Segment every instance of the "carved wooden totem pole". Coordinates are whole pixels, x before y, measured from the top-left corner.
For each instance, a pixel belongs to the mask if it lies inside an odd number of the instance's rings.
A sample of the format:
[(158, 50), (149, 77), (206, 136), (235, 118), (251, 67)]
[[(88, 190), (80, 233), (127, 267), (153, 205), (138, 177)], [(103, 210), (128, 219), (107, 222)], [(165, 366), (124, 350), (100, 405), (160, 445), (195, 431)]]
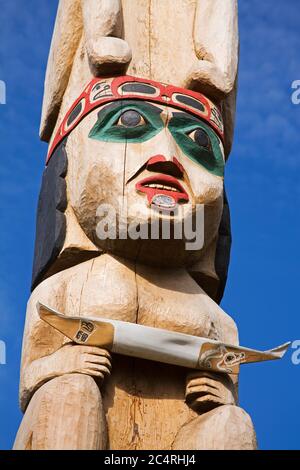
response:
[[(15, 449), (255, 449), (256, 439), (251, 419), (238, 405), (238, 369), (240, 363), (281, 357), (287, 346), (264, 352), (238, 347), (238, 332), (235, 322), (219, 306), (226, 280), (231, 240), (228, 205), (224, 193), (224, 165), (230, 151), (233, 136), (238, 53), (237, 1), (231, 0), (60, 0), (47, 69), (40, 138), (50, 143), (39, 200), (32, 291), (28, 304), (21, 367), (20, 401), (24, 416), (15, 441)], [(190, 224), (203, 231), (203, 243), (191, 246), (186, 230), (176, 237), (176, 227)], [(153, 220), (158, 221), (157, 236), (144, 236)], [(170, 226), (169, 237), (163, 237), (162, 225)], [(198, 206), (202, 224), (197, 225)]]

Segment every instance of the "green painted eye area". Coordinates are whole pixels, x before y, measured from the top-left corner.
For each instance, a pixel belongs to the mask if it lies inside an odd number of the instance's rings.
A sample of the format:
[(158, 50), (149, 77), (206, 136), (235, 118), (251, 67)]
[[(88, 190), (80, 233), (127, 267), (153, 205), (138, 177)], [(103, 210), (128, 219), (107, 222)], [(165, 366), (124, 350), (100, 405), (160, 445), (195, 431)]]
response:
[(120, 142), (131, 142), (133, 143), (144, 142), (150, 139), (160, 132), (163, 128), (164, 124), (160, 116), (162, 110), (159, 108), (146, 102), (139, 102), (132, 100), (115, 102), (104, 108), (99, 112), (97, 122), (91, 130), (89, 134), (90, 138), (101, 141)]
[(200, 120), (186, 113), (179, 113), (175, 112), (169, 123), (168, 127), (176, 142), (183, 152), (187, 156), (195, 163), (199, 164), (211, 173), (217, 176), (223, 176), (225, 163), (224, 160), (221, 141), (214, 131), (210, 127)]
[(154, 137), (167, 127), (178, 146), (185, 155), (195, 163), (203, 167), (212, 174), (223, 177), (224, 173), (224, 159), (221, 141), (214, 131), (204, 122), (190, 114), (185, 112), (178, 112), (172, 108), (172, 116), (166, 125), (161, 116), (162, 108), (141, 100), (121, 100), (112, 103), (102, 108), (98, 114), (98, 120), (89, 133), (89, 138), (106, 142), (125, 143), (140, 143), (148, 141)]

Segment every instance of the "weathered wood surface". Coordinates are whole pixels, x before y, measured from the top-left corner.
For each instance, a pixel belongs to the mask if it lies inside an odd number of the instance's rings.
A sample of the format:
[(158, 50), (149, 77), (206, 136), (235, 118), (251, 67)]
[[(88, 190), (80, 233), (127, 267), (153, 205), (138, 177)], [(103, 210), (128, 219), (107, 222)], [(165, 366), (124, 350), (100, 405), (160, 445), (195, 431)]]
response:
[[(200, 287), (203, 278), (216, 282), (215, 257), (223, 206), (223, 178), (202, 169), (198, 171), (190, 160), (183, 162), (190, 179), (189, 187), (195, 202), (206, 203), (205, 224), (205, 247), (188, 260), (180, 243), (133, 244), (126, 241), (114, 241), (108, 246), (95, 240), (96, 208), (102, 202), (116, 204), (117, 196), (126, 196), (130, 205), (136, 201), (135, 187), (125, 184), (153, 155), (164, 155), (167, 160), (184, 158), (166, 131), (147, 142), (131, 145), (97, 141), (87, 137), (97, 118), (95, 110), (78, 125), (67, 139), (66, 207), (61, 207), (55, 194), (55, 209), (64, 213), (66, 226), (65, 240), (60, 252), (51, 257), (28, 302), (22, 357), (20, 396), (21, 406), (25, 414), (15, 442), (15, 449), (216, 449), (255, 448), (255, 437), (250, 417), (237, 406), (237, 381), (233, 378), (199, 372), (195, 377), (186, 369), (108, 354), (99, 348), (87, 350), (82, 346), (74, 345), (38, 317), (36, 302), (40, 301), (70, 316), (79, 315), (107, 317), (221, 340), (228, 343), (239, 344), (236, 324)], [(131, 74), (201, 91), (222, 106), (226, 134), (225, 153), (229, 154), (234, 126), (235, 96), (238, 56), (237, 2), (232, 0), (106, 0), (61, 0), (48, 61), (41, 126), (41, 138), (50, 142), (66, 112), (93, 76)]]
[(178, 1), (168, 0), (74, 0), (61, 0), (52, 42), (47, 69), (41, 128), (41, 138), (49, 142), (58, 116), (62, 117), (70, 105), (76, 98), (92, 74), (101, 75), (126, 73), (197, 90), (206, 94), (217, 102), (223, 101), (223, 113), (226, 126), (226, 152), (228, 156), (232, 143), (234, 125), (236, 82), (238, 62), (238, 43), (237, 0), (182, 0)]
[[(51, 447), (60, 448), (96, 445), (100, 448), (103, 442), (100, 435), (105, 428), (101, 418), (103, 412), (107, 415), (109, 448), (116, 449), (169, 449), (174, 446), (185, 448), (185, 441), (177, 435), (184, 425), (199, 419), (197, 413), (185, 404), (187, 369), (117, 356), (112, 357), (112, 375), (107, 368), (100, 377), (95, 377), (103, 397), (103, 405), (90, 377), (77, 374), (90, 367), (80, 361), (83, 346), (63, 346), (68, 340), (40, 319), (36, 309), (37, 300), (50, 304), (67, 315), (99, 316), (134, 322), (212, 338), (237, 344), (237, 329), (232, 319), (200, 289), (184, 270), (161, 272), (158, 277), (156, 270), (107, 255), (103, 255), (93, 260), (89, 261), (55, 275), (40, 284), (33, 293), (29, 302), (24, 338), (21, 385), (21, 404), (24, 410), (31, 396), (38, 387), (28, 407), (16, 443), (16, 448), (30, 447), (45, 448), (52, 442)], [(205, 374), (198, 372), (198, 385), (206, 395), (206, 401), (216, 400), (215, 392), (210, 386), (215, 386)], [(235, 404), (236, 396), (234, 388), (220, 388), (221, 398)], [(250, 425), (249, 417), (243, 412), (233, 411), (239, 418), (235, 425), (242, 428)], [(49, 426), (56, 429), (51, 442), (51, 435), (37, 436), (38, 430), (49, 421)], [(206, 434), (205, 441), (209, 447), (219, 442), (213, 427), (210, 436)], [(232, 418), (222, 412), (213, 415), (221, 427), (226, 425), (222, 421)], [(66, 429), (65, 419), (72, 423), (72, 437)], [(62, 386), (64, 390), (61, 399), (53, 397), (54, 392), (60, 394)], [(74, 436), (76, 427), (80, 430), (80, 438)], [(194, 375), (187, 381), (193, 385)], [(103, 375), (107, 377), (101, 387)], [(63, 411), (63, 402), (68, 411)], [(72, 374), (64, 374), (72, 369)], [(108, 364), (104, 356), (103, 363)], [(53, 407), (58, 407), (55, 414)]]

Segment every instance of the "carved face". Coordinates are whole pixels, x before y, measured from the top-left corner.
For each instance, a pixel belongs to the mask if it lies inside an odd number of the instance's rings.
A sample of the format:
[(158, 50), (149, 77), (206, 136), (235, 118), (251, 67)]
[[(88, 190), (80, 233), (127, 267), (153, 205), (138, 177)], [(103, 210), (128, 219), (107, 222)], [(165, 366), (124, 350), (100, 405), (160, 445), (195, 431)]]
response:
[[(102, 248), (127, 257), (139, 257), (140, 261), (171, 265), (182, 265), (194, 261), (201, 255), (201, 251), (210, 245), (215, 238), (218, 230), (223, 204), (223, 186), (224, 156), (223, 147), (220, 139), (210, 126), (200, 119), (184, 111), (171, 107), (140, 100), (120, 100), (105, 105), (91, 112), (71, 133), (67, 142), (67, 151), (69, 163), (67, 179), (69, 200), (84, 231), (95, 244)], [(169, 221), (171, 226), (175, 224), (184, 224), (187, 220), (196, 217), (197, 205), (205, 205), (205, 223), (204, 227), (205, 241), (203, 248), (191, 251), (186, 250), (186, 241), (184, 236), (180, 239), (175, 239), (171, 232), (170, 240), (163, 240), (160, 233), (158, 240), (153, 240), (148, 229), (152, 220)], [(108, 207), (113, 208), (107, 221), (116, 213), (117, 219), (116, 241), (109, 238), (102, 240), (97, 235), (97, 227)], [(147, 228), (148, 239), (120, 239), (120, 219), (128, 226), (136, 225), (141, 234)]]

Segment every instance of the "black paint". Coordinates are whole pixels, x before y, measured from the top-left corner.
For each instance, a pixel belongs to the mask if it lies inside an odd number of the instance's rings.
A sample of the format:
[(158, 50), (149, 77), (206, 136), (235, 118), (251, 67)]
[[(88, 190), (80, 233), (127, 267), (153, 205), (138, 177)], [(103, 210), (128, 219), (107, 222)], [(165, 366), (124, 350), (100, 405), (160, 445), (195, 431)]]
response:
[(152, 95), (156, 94), (157, 90), (153, 86), (141, 83), (127, 83), (122, 86), (122, 91), (127, 93), (134, 92), (145, 94)]
[(80, 114), (82, 110), (83, 105), (82, 100), (81, 102), (77, 104), (77, 105), (73, 110), (70, 115), (67, 121), (67, 126), (69, 127), (75, 120)]
[(67, 204), (65, 175), (67, 171), (67, 157), (65, 148), (66, 140), (64, 140), (55, 151), (48, 165), (44, 171), (38, 204), (37, 215), (36, 234), (32, 280), (32, 290), (42, 281), (45, 274), (61, 250), (65, 239), (66, 229), (66, 219), (64, 214)]
[(216, 251), (215, 262), (215, 266), (216, 272), (220, 280), (219, 286), (215, 302), (220, 303), (222, 299), (226, 285), (229, 265), (232, 240), (231, 231), (230, 211), (228, 202), (225, 190), (224, 191), (224, 205), (223, 212), (219, 229), (219, 234)]
[(176, 100), (181, 103), (187, 106), (192, 107), (195, 109), (199, 110), (201, 112), (205, 112), (205, 109), (203, 105), (198, 101), (190, 97), (183, 95), (176, 95)]
[(142, 118), (141, 114), (134, 110), (128, 110), (123, 113), (120, 118), (121, 124), (127, 127), (134, 127), (138, 126), (141, 122)]
[(210, 139), (206, 132), (205, 131), (201, 129), (197, 129), (194, 134), (194, 139), (197, 144), (201, 147), (203, 147), (207, 149), (211, 149), (211, 144)]
[[(98, 120), (101, 121), (103, 120), (103, 116), (106, 116), (108, 112), (109, 112), (115, 109), (119, 110), (120, 107), (127, 107), (130, 105), (139, 105), (141, 101), (137, 99), (125, 99), (125, 97), (124, 96), (122, 100), (117, 100), (111, 103), (104, 107), (102, 107), (98, 113)], [(152, 112), (158, 114), (158, 115), (162, 113), (162, 109), (155, 105), (149, 103), (145, 101), (142, 101), (144, 107), (150, 109), (148, 110)]]

